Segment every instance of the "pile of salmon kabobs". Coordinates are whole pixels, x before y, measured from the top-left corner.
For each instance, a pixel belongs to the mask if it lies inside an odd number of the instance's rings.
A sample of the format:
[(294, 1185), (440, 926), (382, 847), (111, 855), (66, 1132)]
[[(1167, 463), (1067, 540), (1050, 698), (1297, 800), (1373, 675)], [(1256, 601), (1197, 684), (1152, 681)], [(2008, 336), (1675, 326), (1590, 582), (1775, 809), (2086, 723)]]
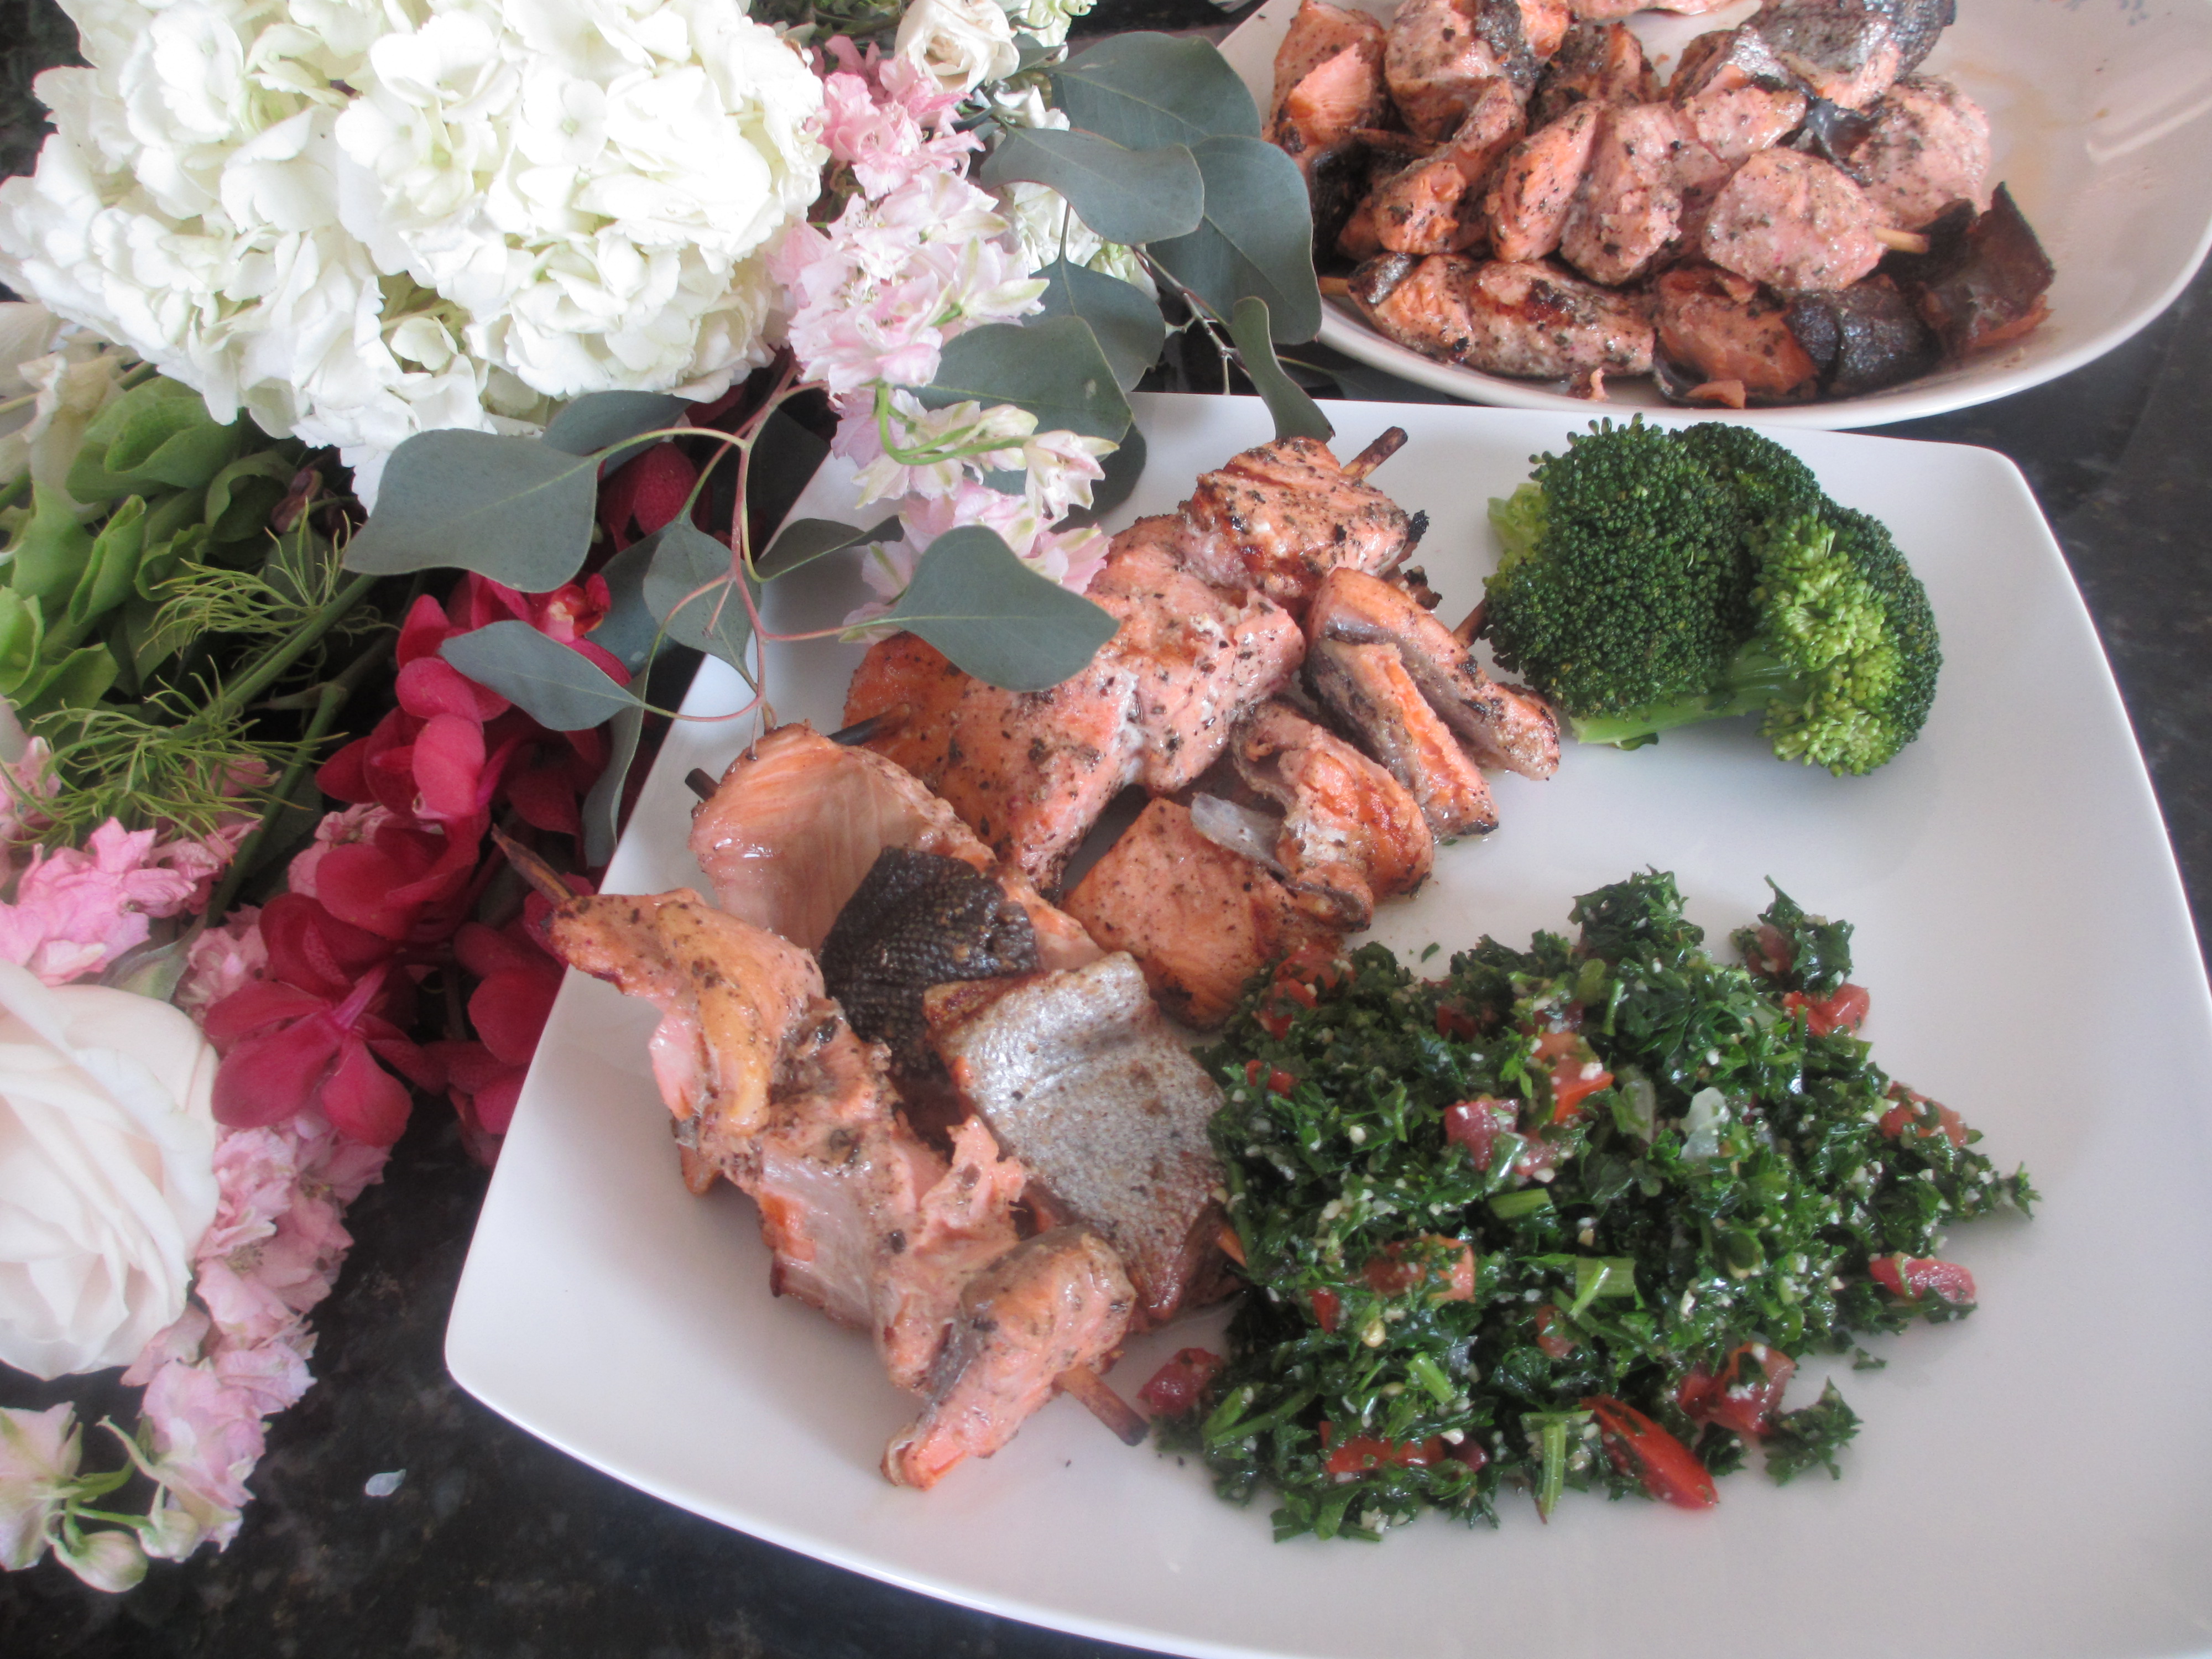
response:
[[(1090, 592), (1121, 624), (1082, 673), (1047, 691), (1012, 693), (973, 679), (912, 635), (878, 642), (854, 677), (840, 742), (799, 724), (773, 728), (738, 757), (696, 812), (690, 845), (715, 892), (572, 897), (556, 909), (550, 937), (562, 959), (660, 1010), (649, 1057), (694, 1193), (726, 1177), (757, 1200), (775, 1288), (871, 1335), (890, 1378), (921, 1403), (882, 1461), (892, 1482), (927, 1488), (966, 1457), (990, 1455), (1057, 1391), (1070, 1391), (1133, 1443), (1145, 1425), (1102, 1377), (1127, 1338), (1229, 1292), (1235, 1252), (1206, 1129), (1221, 1095), (1161, 1010), (1199, 1028), (1224, 1020), (1249, 978), (1290, 953), (1327, 952), (1429, 874), (1437, 840), (1486, 832), (1498, 822), (1483, 766), (1547, 778), (1559, 763), (1554, 715), (1532, 694), (1490, 681), (1407, 561), (1425, 527), (1364, 480), (1405, 437), (1395, 428), (1346, 465), (1311, 439), (1278, 439), (1202, 477), (1182, 508), (1123, 531)], [(1114, 798), (1133, 785), (1152, 797), (1128, 830), (1064, 893), (1067, 865)]]
[[(2052, 267), (2007, 190), (1991, 184), (1991, 132), (1985, 113), (1949, 81), (1914, 73), (1953, 18), (1954, 0), (1771, 0), (1740, 27), (1698, 35), (1662, 87), (1637, 36), (1619, 19), (1644, 0), (1403, 0), (1388, 25), (1365, 11), (1304, 0), (1278, 53), (1267, 135), (1296, 160), (1314, 198), (1316, 254), (1337, 253), (1354, 268), (1335, 284), (1384, 337), (1429, 356), (1492, 374), (1561, 382), (1582, 396), (1603, 397), (1605, 375), (1651, 375), (1671, 401), (1743, 407), (1865, 394), (2021, 337), (2043, 321)], [(1661, 9), (1702, 15), (1727, 0), (1656, 0)]]

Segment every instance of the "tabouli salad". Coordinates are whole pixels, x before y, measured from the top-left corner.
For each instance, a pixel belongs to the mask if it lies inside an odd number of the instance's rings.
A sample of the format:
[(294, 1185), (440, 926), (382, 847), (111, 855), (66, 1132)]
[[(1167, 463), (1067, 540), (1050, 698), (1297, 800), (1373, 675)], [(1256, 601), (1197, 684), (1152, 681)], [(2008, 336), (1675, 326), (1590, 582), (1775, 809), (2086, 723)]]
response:
[(1856, 1352), (1863, 1335), (1963, 1316), (1975, 1304), (1972, 1275), (1940, 1255), (1952, 1224), (2034, 1200), (2025, 1171), (1999, 1175), (1955, 1112), (1889, 1079), (1856, 1033), (1869, 1000), (1850, 979), (1849, 924), (1808, 915), (1779, 890), (1756, 926), (1735, 933), (1741, 965), (1709, 956), (1670, 875), (1650, 872), (1580, 897), (1576, 940), (1542, 932), (1522, 951), (1486, 939), (1425, 981), (1380, 947), (1293, 957), (1249, 992), (1222, 1044), (1205, 1055), (1228, 1097), (1212, 1129), (1227, 1174), (1229, 1211), (1252, 1288), (1231, 1325), (1230, 1360), (1186, 1349), (1144, 1391), (1172, 1444), (1200, 1453), (1228, 1498), (1274, 1493), (1276, 1534), (1375, 1538), (1431, 1506), (1468, 1520), (1492, 1519), (1502, 1488), (1526, 1489), (1546, 1516), (1567, 1488), (1635, 1492), (1698, 1509), (1756, 1447), (1777, 1480), (1836, 1462), (1857, 1420), (1832, 1382), (1814, 1402), (1784, 1410), (1784, 1391), (1803, 1354)]

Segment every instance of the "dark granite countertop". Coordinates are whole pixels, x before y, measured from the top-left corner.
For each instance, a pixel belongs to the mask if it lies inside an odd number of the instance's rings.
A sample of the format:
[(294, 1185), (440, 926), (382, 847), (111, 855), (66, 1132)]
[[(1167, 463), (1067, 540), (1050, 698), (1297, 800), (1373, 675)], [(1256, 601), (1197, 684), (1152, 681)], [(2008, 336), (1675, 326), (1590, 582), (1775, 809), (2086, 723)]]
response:
[[(316, 1313), (318, 1386), (273, 1423), (242, 1533), (228, 1551), (156, 1569), (127, 1596), (92, 1593), (54, 1564), (0, 1577), (0, 1655), (76, 1659), (252, 1659), (258, 1656), (725, 1656), (735, 1659), (1058, 1659), (1127, 1651), (932, 1601), (751, 1540), (602, 1477), (508, 1424), (462, 1392), (446, 1374), (441, 1351), (447, 1314), (488, 1176), (463, 1152), (449, 1113), (424, 1110), (398, 1150), (383, 1184), (368, 1190), (346, 1218), (357, 1240), (334, 1297)], [(1882, 428), (1890, 435), (1991, 447), (2016, 460), (2034, 488), (2093, 612), (2145, 752), (2197, 914), (2212, 902), (2212, 273), (2145, 331), (2101, 361), (2040, 389), (1960, 414)], [(1231, 16), (1202, 0), (1102, 0), (1098, 25), (1188, 27)], [(0, 1368), (0, 1401), (42, 1404), (58, 1395), (31, 1391)], [(370, 1474), (404, 1468), (404, 1484), (380, 1500), (362, 1492)], [(119, 1389), (85, 1415), (128, 1409)], [(2036, 742), (2033, 711), (2024, 711), (2018, 741)], [(0, 15), (30, 15), (11, 0)]]

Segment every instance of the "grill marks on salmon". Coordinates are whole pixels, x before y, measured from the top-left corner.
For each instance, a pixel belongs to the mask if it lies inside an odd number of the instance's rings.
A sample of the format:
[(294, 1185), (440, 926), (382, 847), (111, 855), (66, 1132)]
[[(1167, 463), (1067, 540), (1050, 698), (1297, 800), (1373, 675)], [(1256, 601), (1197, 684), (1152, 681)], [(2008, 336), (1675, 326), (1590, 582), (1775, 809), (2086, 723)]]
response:
[(1225, 1288), (1218, 1271), (1220, 1170), (1208, 1142), (1208, 1124), (1223, 1103), (1219, 1089), (1163, 1020), (1136, 962), (1117, 953), (1071, 973), (941, 988), (927, 1001), (933, 1038), (963, 1099), (1030, 1174), (1054, 1215), (1091, 1227), (1114, 1247), (1136, 1292), (1132, 1329), (1162, 1323), (1183, 1307)]
[(1350, 291), (1380, 331), (1395, 341), (1431, 356), (1495, 374), (1540, 380), (1586, 380), (1594, 371), (1643, 374), (1651, 370), (1653, 334), (1645, 299), (1586, 283), (1542, 263), (1478, 262), (1458, 256), (1435, 255), (1416, 261), (1402, 256), (1380, 256), (1353, 274)]
[(1105, 805), (1127, 784), (1163, 793), (1185, 787), (1219, 757), (1243, 713), (1290, 683), (1304, 648), (1297, 619), (1325, 574), (1340, 565), (1377, 569), (1401, 556), (1413, 538), (1412, 520), (1382, 493), (1346, 475), (1326, 446), (1291, 438), (1261, 446), (1202, 476), (1179, 514), (1145, 520), (1119, 535), (1091, 594), (1121, 626), (1078, 677), (1046, 692), (1006, 693), (967, 677), (915, 636), (897, 635), (872, 647), (850, 685), (844, 714), (848, 723), (883, 714), (896, 724), (868, 744), (938, 792), (992, 848), (1039, 885), (1049, 887)]

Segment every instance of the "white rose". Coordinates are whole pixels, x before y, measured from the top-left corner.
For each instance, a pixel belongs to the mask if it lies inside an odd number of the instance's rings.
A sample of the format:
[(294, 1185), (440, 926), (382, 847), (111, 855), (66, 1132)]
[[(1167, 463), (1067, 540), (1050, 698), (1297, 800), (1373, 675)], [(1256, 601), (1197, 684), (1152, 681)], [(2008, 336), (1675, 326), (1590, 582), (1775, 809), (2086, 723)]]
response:
[(1014, 26), (1035, 37), (1046, 48), (1056, 48), (1065, 42), (1072, 21), (1090, 12), (1094, 0), (1007, 0), (1006, 9)]
[(194, 1247), (214, 1216), (217, 1193), (211, 1163), (216, 1133), (210, 1103), (217, 1057), (187, 1017), (166, 1003), (96, 985), (48, 988), (21, 967), (0, 962), (0, 1360), (45, 1379), (126, 1363), (184, 1310)]
[(1003, 78), (1018, 68), (1019, 55), (1006, 12), (993, 0), (915, 0), (902, 19), (896, 39), (896, 52), (915, 62), (948, 91), (966, 93), (984, 82)]

